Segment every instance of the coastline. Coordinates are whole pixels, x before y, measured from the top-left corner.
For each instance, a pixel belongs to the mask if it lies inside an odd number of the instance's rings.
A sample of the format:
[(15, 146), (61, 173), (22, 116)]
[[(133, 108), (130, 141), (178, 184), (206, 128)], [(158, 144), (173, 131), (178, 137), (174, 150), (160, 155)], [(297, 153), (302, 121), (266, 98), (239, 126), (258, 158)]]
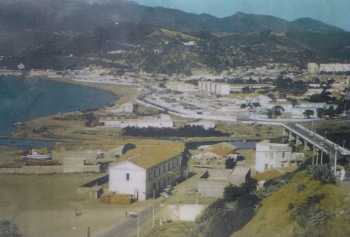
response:
[[(100, 84), (89, 83), (79, 82), (62, 78), (35, 77), (25, 77), (15, 76), (13, 77), (19, 80), (32, 80), (37, 79), (49, 81), (54, 81), (67, 84), (74, 85), (97, 90), (109, 93), (115, 97), (115, 100), (111, 101), (110, 104), (120, 104), (131, 99), (136, 94), (136, 90), (129, 86), (124, 86)], [(23, 140), (25, 144), (29, 141), (35, 143), (45, 143), (66, 142), (70, 143), (74, 140), (67, 138), (53, 138), (44, 136), (36, 137), (20, 136), (19, 133), (20, 128), (16, 127), (7, 135), (0, 136), (0, 139), (3, 140), (8, 139), (9, 143)], [(56, 114), (50, 114), (46, 116), (40, 116), (26, 120), (20, 122), (22, 123), (29, 123), (36, 120), (47, 121), (53, 118)], [(80, 109), (75, 111), (63, 112), (59, 114), (65, 115), (72, 114), (80, 112)], [(96, 108), (97, 111), (104, 109), (107, 105), (100, 107)], [(14, 147), (10, 145), (9, 147)], [(21, 146), (21, 144), (18, 145)]]

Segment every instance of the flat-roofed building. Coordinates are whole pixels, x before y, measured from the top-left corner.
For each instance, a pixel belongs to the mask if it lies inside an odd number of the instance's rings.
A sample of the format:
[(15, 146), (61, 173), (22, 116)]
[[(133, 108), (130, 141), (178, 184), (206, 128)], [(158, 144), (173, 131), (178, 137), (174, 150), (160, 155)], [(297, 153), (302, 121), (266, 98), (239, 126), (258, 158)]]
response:
[(211, 81), (199, 81), (198, 86), (200, 91), (206, 93), (215, 95), (219, 95), (223, 96), (228, 95), (231, 93), (231, 88), (229, 84), (213, 82)]
[(262, 141), (264, 142), (258, 143), (256, 145), (256, 171), (258, 172), (262, 172), (273, 169), (281, 168), (287, 166), (292, 160), (292, 149), (288, 144), (284, 144), (270, 143), (266, 141)]
[(116, 119), (118, 120), (109, 119), (101, 120), (105, 127), (122, 128), (132, 127), (139, 128), (170, 128), (174, 127), (174, 123), (172, 119), (169, 115), (165, 114), (161, 114), (163, 115), (155, 116), (146, 116), (141, 118), (133, 119)]
[(166, 187), (175, 185), (177, 181), (185, 177), (186, 175), (185, 164), (183, 164), (183, 158), (182, 154), (185, 146), (181, 143), (167, 142), (161, 142), (157, 145), (138, 145), (136, 149), (132, 150), (122, 157), (120, 162), (110, 165), (109, 170), (109, 191), (119, 194), (127, 194), (132, 196), (138, 200), (145, 200), (159, 195)]
[(318, 74), (320, 69), (319, 65), (316, 63), (308, 63), (307, 68), (308, 68), (308, 72), (312, 74)]

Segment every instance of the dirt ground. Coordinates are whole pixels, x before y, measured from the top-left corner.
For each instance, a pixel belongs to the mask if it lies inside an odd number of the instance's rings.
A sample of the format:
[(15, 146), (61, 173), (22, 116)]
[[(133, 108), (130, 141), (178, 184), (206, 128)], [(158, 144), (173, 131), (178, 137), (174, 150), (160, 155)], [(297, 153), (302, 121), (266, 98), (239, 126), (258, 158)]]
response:
[(140, 210), (145, 207), (144, 203), (137, 203), (127, 206), (109, 205), (101, 203), (82, 194), (76, 192), (77, 187), (96, 177), (96, 175), (86, 174), (80, 174), (68, 175), (43, 175), (39, 176), (35, 175), (0, 175), (0, 214), (1, 218), (13, 221), (18, 227), (21, 234), (26, 237), (68, 237), (87, 236), (89, 226), (91, 235), (96, 237), (96, 233), (101, 233), (106, 231), (125, 218), (125, 210), (134, 211)]

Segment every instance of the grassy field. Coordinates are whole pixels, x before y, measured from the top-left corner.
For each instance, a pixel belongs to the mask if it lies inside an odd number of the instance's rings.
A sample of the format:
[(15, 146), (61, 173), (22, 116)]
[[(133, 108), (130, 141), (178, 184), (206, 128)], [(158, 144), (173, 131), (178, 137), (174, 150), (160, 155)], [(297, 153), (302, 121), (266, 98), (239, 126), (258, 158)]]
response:
[(1, 147), (0, 145), (0, 165), (8, 163), (14, 161), (14, 160), (19, 158), (21, 154), (21, 151), (15, 148), (5, 147)]
[(270, 139), (280, 137), (282, 134), (282, 128), (281, 128), (277, 126), (259, 125), (255, 124), (256, 125), (248, 124), (235, 124), (222, 123), (218, 124), (217, 129), (222, 132), (231, 134), (232, 137), (243, 139)]
[(175, 222), (171, 223), (166, 223), (156, 228), (150, 233), (146, 236), (149, 237), (185, 237), (190, 236), (195, 225), (196, 224), (194, 224), (190, 222)]
[(312, 230), (316, 236), (328, 236), (341, 237), (350, 235), (350, 226), (348, 225), (350, 218), (350, 197), (348, 191), (342, 187), (330, 184), (323, 184), (318, 181), (312, 179), (303, 171), (296, 174), (287, 185), (281, 188), (281, 189), (262, 201), (261, 205), (255, 217), (240, 231), (233, 234), (232, 237), (245, 237), (249, 236), (264, 237), (277, 237), (281, 236), (285, 237), (300, 236), (312, 236), (309, 234), (299, 235), (305, 231), (293, 217), (292, 213), (293, 207), (304, 206), (313, 198), (318, 197), (322, 197), (314, 208), (323, 212), (327, 213), (329, 219), (325, 222), (314, 226)]

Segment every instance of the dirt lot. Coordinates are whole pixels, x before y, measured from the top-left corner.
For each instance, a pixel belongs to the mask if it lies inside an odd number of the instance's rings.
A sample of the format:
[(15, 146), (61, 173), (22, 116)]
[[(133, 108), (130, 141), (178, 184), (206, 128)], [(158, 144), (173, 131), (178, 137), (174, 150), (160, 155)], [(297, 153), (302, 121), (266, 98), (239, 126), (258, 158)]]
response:
[(76, 192), (76, 188), (80, 185), (96, 177), (95, 175), (85, 174), (81, 175), (45, 175), (41, 176), (31, 175), (26, 176), (12, 175), (4, 175), (0, 176), (0, 187), (1, 191), (0, 200), (0, 216), (5, 219), (11, 220), (17, 224), (21, 233), (26, 237), (69, 237), (86, 236), (89, 226), (93, 237), (96, 233), (103, 232), (111, 228), (117, 223), (123, 220), (126, 210), (138, 210), (142, 207), (143, 203), (138, 203), (128, 206), (122, 206), (102, 204), (99, 201), (90, 199), (86, 196)]

